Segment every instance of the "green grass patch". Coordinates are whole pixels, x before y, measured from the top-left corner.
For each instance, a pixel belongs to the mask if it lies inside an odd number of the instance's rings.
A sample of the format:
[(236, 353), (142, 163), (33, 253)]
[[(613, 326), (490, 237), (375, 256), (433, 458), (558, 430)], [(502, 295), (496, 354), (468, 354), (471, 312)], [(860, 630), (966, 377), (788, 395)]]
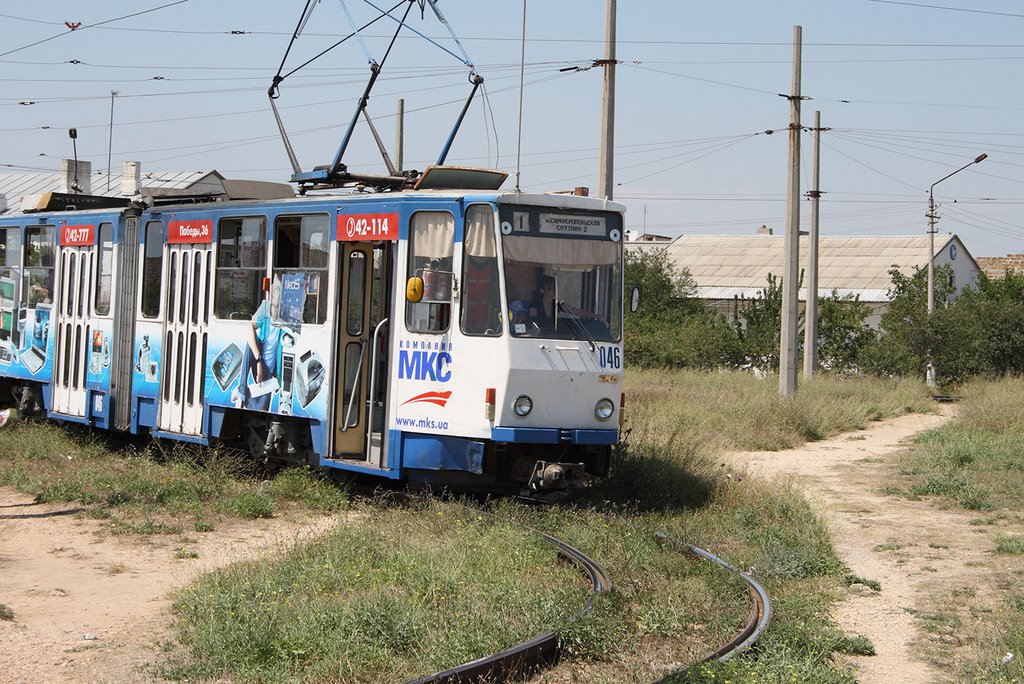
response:
[(802, 384), (797, 394), (787, 398), (779, 398), (777, 383), (769, 379), (759, 380), (746, 373), (734, 372), (701, 373), (690, 371), (641, 370), (626, 369), (627, 404), (624, 426), (631, 439), (638, 439), (647, 444), (670, 443), (676, 446), (704, 447), (711, 453), (722, 450), (779, 450), (865, 427), (872, 421), (913, 412), (934, 412), (935, 408), (924, 386), (919, 381), (873, 378), (843, 379), (822, 375)]
[(14, 611), (7, 606), (7, 605), (0, 603), (0, 620), (7, 621), (13, 621), (15, 617)]
[(975, 381), (964, 386), (959, 407), (959, 417), (941, 427), (922, 434), (902, 462), (902, 486), (910, 495), (938, 498), (964, 509), (983, 512), (1017, 507), (1024, 498), (1024, 460), (1020, 456), (1024, 449), (1024, 379), (1006, 379), (994, 382)]
[(882, 588), (881, 583), (875, 580), (866, 579), (856, 575), (848, 574), (843, 579), (845, 586), (849, 587), (855, 584), (858, 584), (866, 586), (876, 592), (880, 592)]
[(184, 528), (180, 525), (170, 524), (150, 519), (140, 521), (124, 520), (113, 520), (109, 526), (109, 530), (114, 534), (119, 535), (133, 535), (142, 536), (165, 535), (174, 535), (181, 534)]
[(333, 512), (342, 511), (348, 507), (349, 499), (347, 491), (329, 480), (322, 472), (308, 468), (291, 468), (278, 473), (268, 484), (267, 493), (280, 501), (300, 502), (310, 509), (317, 511)]
[(997, 554), (1019, 555), (1024, 554), (1024, 538), (1016, 535), (998, 534), (995, 539), (996, 545), (995, 550)]
[(339, 527), (333, 534), (273, 562), (252, 563), (210, 575), (180, 595), (175, 605), (181, 642), (188, 648), (188, 660), (168, 667), (167, 676), (194, 678), (229, 675), (240, 681), (399, 681), (476, 659), (568, 621), (584, 602), (587, 590), (577, 571), (557, 562), (557, 552), (538, 537), (458, 502), (422, 500), (405, 509), (367, 505), (362, 523)]
[(871, 656), (875, 655), (876, 651), (873, 644), (870, 639), (862, 635), (858, 635), (850, 637), (843, 637), (838, 644), (835, 649), (838, 652), (850, 655)]
[(895, 551), (900, 549), (904, 547), (904, 545), (899, 543), (893, 542), (886, 542), (888, 543), (879, 544), (873, 547), (873, 551), (880, 552)]
[[(935, 500), (937, 504), (990, 513), (967, 521), (972, 526), (1016, 525), (1024, 505), (1024, 459), (1024, 379), (1016, 378), (989, 382), (975, 381), (964, 386), (957, 417), (940, 428), (923, 433), (902, 459), (899, 485), (906, 491)], [(951, 681), (1024, 682), (1024, 600), (1015, 581), (1005, 574), (1016, 572), (1014, 557), (1024, 554), (1024, 536), (1008, 533), (993, 534), (995, 556), (989, 561), (968, 561), (967, 567), (991, 567), (996, 577), (1005, 577), (1005, 581), (990, 581), (987, 585), (954, 587), (933, 609), (917, 613), (922, 629), (933, 636), (924, 649), (948, 671)], [(953, 658), (948, 643), (957, 644)], [(1007, 660), (1005, 654), (1015, 654)]]
[(244, 519), (272, 518), (274, 513), (275, 501), (271, 495), (261, 490), (248, 490), (238, 492), (224, 502), (223, 509), (235, 516)]
[(33, 497), (40, 502), (63, 503), (81, 507), (85, 516), (108, 520), (114, 534), (176, 534), (187, 524), (197, 531), (213, 531), (216, 522), (224, 516), (246, 519), (269, 518), (286, 509), (298, 508), (313, 512), (334, 512), (346, 509), (350, 494), (313, 470), (302, 468), (285, 470), (266, 483), (254, 463), (244, 457), (213, 449), (158, 441), (125, 443), (103, 433), (36, 422), (18, 422), (7, 425), (0, 435), (0, 483)]

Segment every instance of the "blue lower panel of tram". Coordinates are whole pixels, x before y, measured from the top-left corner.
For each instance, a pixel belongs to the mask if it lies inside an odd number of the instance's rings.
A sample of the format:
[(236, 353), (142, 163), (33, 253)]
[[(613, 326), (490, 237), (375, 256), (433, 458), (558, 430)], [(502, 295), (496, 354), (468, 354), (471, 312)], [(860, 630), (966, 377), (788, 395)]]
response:
[(546, 444), (556, 444), (564, 442), (582, 445), (613, 445), (618, 443), (618, 430), (571, 429), (567, 430), (547, 428), (526, 428), (494, 427), (492, 431), (492, 439), (496, 442)]

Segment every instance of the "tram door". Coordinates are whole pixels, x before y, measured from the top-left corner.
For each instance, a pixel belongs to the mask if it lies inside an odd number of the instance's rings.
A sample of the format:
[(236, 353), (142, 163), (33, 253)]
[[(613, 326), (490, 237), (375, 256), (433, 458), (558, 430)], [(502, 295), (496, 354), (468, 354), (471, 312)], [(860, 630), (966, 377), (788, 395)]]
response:
[[(87, 366), (92, 342), (89, 322), (92, 300), (95, 251), (96, 245), (64, 246), (78, 241), (73, 236), (74, 230), (85, 231), (93, 226), (62, 226), (60, 251), (58, 259), (59, 265), (55, 319), (56, 331), (54, 354), (53, 395), (52, 407), (55, 412), (65, 415), (79, 417), (85, 417), (87, 399), (86, 378)], [(72, 236), (70, 240), (66, 236), (70, 229)], [(94, 241), (90, 235), (89, 243)]]
[(348, 458), (366, 461), (368, 465), (380, 467), (383, 461), (382, 436), (384, 401), (388, 383), (386, 358), (388, 322), (383, 313), (386, 300), (388, 243), (370, 243), (342, 242), (341, 259), (342, 287), (339, 299), (338, 369), (336, 380), (334, 454), (336, 458)]
[(170, 244), (166, 246), (165, 259), (169, 287), (165, 297), (165, 315), (163, 339), (163, 366), (161, 374), (161, 395), (158, 425), (161, 431), (197, 436), (202, 434), (205, 363), (210, 305), (211, 261), (211, 244)]

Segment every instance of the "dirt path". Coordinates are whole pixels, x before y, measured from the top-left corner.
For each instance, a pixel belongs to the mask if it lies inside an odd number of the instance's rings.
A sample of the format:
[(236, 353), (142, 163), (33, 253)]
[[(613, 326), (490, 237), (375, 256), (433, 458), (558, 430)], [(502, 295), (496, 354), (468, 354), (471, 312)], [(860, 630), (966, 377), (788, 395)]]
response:
[(213, 532), (182, 535), (159, 535), (143, 540), (102, 535), (103, 522), (75, 516), (77, 509), (64, 505), (36, 504), (28, 497), (0, 487), (0, 602), (14, 612), (14, 621), (0, 621), (0, 682), (24, 684), (77, 682), (103, 683), (148, 682), (153, 678), (140, 667), (157, 659), (161, 643), (168, 639), (169, 593), (184, 586), (199, 574), (240, 560), (263, 557), (285, 550), (332, 527), (334, 518), (283, 518), (219, 525)]
[(783, 452), (750, 452), (731, 455), (734, 462), (753, 473), (793, 479), (826, 518), (832, 532), (835, 549), (856, 576), (881, 583), (880, 593), (855, 584), (847, 601), (840, 605), (834, 619), (849, 633), (865, 635), (873, 642), (877, 655), (851, 659), (861, 684), (898, 682), (909, 684), (942, 681), (951, 677), (932, 658), (936, 644), (947, 651), (959, 644), (955, 636), (923, 633), (915, 614), (935, 609), (935, 596), (955, 587), (984, 587), (992, 585), (998, 569), (993, 567), (992, 544), (985, 529), (969, 523), (980, 515), (962, 510), (942, 510), (933, 503), (886, 496), (882, 493), (897, 475), (893, 455), (906, 448), (915, 433), (940, 425), (956, 412), (945, 406), (941, 415), (910, 415), (873, 424), (869, 429)]

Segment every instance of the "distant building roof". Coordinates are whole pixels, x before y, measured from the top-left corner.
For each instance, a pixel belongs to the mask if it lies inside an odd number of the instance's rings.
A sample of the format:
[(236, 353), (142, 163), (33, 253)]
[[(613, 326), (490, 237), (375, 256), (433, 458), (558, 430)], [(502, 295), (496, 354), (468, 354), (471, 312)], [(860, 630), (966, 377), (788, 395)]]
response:
[(674, 239), (669, 236), (665, 236), (649, 233), (635, 233), (631, 230), (627, 230), (627, 240), (633, 242), (654, 242), (665, 243), (670, 242)]
[(224, 195), (237, 199), (281, 198), (294, 195), (294, 191), (287, 184), (225, 179), (217, 170), (166, 172), (141, 172), (138, 162), (126, 162), (120, 172), (90, 171), (91, 165), (83, 161), (79, 163), (79, 171), (76, 177), (73, 160), (63, 160), (61, 172), (33, 172), (0, 174), (0, 194), (6, 198), (6, 206), (0, 206), (0, 213), (20, 211), (22, 198), (52, 192), (72, 192), (73, 179), (77, 178), (80, 194), (109, 197), (170, 196), (185, 194), (192, 195)]
[[(769, 273), (781, 279), (784, 262), (784, 237), (761, 234), (746, 236), (681, 236), (665, 247), (669, 260), (677, 267), (687, 269), (695, 282), (698, 296), (705, 299), (755, 298), (766, 287)], [(831, 236), (819, 238), (819, 295), (827, 296), (835, 290), (840, 296), (855, 295), (865, 302), (887, 302), (892, 280), (890, 270), (894, 267), (907, 274), (927, 265), (928, 236), (845, 237)], [(934, 254), (938, 255), (954, 242), (953, 254), (961, 253), (973, 264), (973, 258), (955, 235), (940, 235), (936, 237)], [(800, 270), (806, 270), (809, 238), (800, 237)], [(800, 299), (806, 299), (806, 292), (801, 288)]]

